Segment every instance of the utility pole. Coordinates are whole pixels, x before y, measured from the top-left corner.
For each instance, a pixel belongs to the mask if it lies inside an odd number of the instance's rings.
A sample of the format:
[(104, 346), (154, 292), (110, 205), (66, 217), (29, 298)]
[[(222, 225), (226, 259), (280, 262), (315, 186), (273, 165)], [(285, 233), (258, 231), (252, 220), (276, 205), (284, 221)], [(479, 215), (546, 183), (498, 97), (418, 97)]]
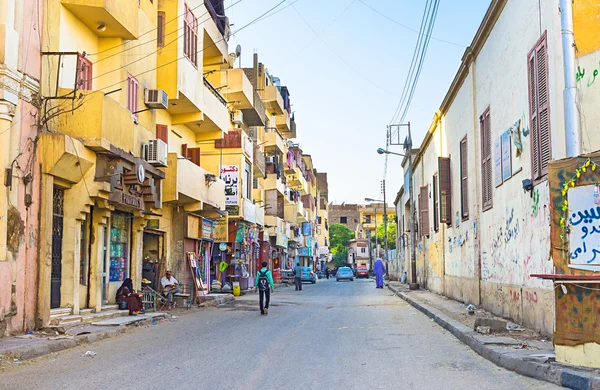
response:
[[(377, 206), (374, 206), (374, 210), (375, 230), (375, 253), (374, 260), (376, 260), (378, 256), (378, 246), (377, 227)], [(372, 269), (372, 264), (371, 267)]]
[(409, 183), (409, 188), (410, 216), (411, 228), (410, 226), (411, 238), (410, 254), (411, 258), (411, 280), (410, 289), (418, 289), (419, 287), (417, 280), (415, 247), (416, 241), (415, 221), (414, 192), (413, 178), (412, 159), (412, 142), (410, 126), (410, 122), (408, 122), (408, 135), (406, 145), (408, 155)]
[(574, 157), (581, 155), (581, 135), (577, 108), (576, 104), (577, 94), (576, 74), (575, 65), (575, 48), (573, 28), (572, 5), (572, 0), (560, 0), (561, 33), (562, 37), (563, 67), (565, 83), (565, 87), (563, 93), (565, 116), (564, 114), (566, 145), (566, 153), (567, 157)]
[[(383, 239), (385, 244), (385, 248), (384, 259), (386, 266), (386, 271), (388, 267), (387, 261), (388, 259), (388, 249), (387, 228), (387, 208), (386, 195), (385, 178), (382, 182), (383, 196), (384, 205), (383, 206), (384, 230), (384, 234)], [(388, 279), (389, 277), (389, 269), (388, 271)]]

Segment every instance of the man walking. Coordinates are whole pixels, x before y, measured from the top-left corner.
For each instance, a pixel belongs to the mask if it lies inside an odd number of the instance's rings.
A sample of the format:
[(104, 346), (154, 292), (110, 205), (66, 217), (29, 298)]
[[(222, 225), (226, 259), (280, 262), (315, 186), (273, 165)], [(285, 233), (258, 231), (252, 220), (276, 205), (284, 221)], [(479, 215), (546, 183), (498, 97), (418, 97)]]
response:
[(383, 282), (383, 276), (385, 272), (385, 268), (381, 258), (377, 258), (375, 262), (373, 267), (376, 278), (376, 288), (382, 288), (382, 290), (384, 285)]
[(267, 315), (270, 301), (270, 295), (274, 288), (274, 285), (271, 271), (267, 267), (267, 262), (262, 262), (262, 269), (258, 272), (255, 284), (255, 291), (258, 290), (259, 294), (259, 303), (261, 315)]
[(296, 263), (296, 265), (294, 268), (294, 277), (295, 287), (295, 291), (301, 291), (302, 289), (302, 267), (299, 266), (299, 263)]
[(330, 276), (330, 272), (329, 268), (326, 268), (325, 274), (326, 272), (326, 277), (328, 280)]

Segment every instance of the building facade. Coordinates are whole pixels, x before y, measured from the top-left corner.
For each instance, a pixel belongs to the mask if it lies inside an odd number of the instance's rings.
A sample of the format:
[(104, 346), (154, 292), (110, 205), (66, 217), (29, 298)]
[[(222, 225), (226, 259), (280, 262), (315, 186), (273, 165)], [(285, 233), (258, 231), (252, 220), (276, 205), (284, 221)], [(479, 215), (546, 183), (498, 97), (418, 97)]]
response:
[[(551, 231), (574, 223), (567, 217), (558, 218), (559, 212), (571, 210), (570, 188), (579, 188), (580, 183), (565, 180), (567, 162), (548, 163), (566, 157), (563, 91), (565, 87), (560, 12), (551, 0), (538, 3), (507, 0), (493, 0), (472, 43), (465, 52), (459, 69), (418, 150), (413, 151), (412, 184), (406, 180), (395, 201), (402, 233), (398, 235), (400, 263), (410, 276), (410, 246), (416, 251), (417, 282), (424, 287), (466, 303), (470, 303), (548, 334), (554, 334), (557, 356), (559, 361), (589, 365), (599, 354), (592, 324), (575, 306), (573, 298), (581, 295), (579, 302), (587, 302), (585, 291), (594, 285), (579, 287), (569, 286), (566, 293), (549, 279), (561, 280), (561, 274), (590, 275), (590, 269), (565, 260), (564, 251), (576, 257), (574, 250), (565, 246), (564, 232), (551, 235)], [(598, 15), (598, 9), (582, 1), (575, 1), (572, 5), (578, 68), (576, 78), (583, 153), (599, 150), (597, 132), (593, 132), (592, 106), (598, 99), (595, 83), (599, 43), (592, 38), (599, 28), (593, 21)], [(590, 169), (595, 160), (584, 157), (571, 163), (575, 180)], [(410, 216), (410, 183), (414, 196), (415, 215)], [(597, 185), (598, 180), (592, 177), (581, 183)], [(410, 243), (410, 232), (416, 229), (416, 242)], [(549, 166), (562, 167), (549, 174)], [(408, 167), (405, 160), (403, 164), (406, 174)], [(559, 254), (553, 248), (564, 248)]]

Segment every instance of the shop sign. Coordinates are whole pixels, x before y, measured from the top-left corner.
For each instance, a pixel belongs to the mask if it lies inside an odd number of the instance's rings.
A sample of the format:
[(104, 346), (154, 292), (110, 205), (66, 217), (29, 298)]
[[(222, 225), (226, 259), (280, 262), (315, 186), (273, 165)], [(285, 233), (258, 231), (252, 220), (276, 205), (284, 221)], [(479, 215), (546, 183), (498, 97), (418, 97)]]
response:
[(305, 256), (310, 256), (309, 253), (309, 248), (307, 247), (300, 247), (298, 251), (298, 256), (302, 256), (307, 257)]
[(229, 216), (239, 216), (239, 206), (235, 205), (237, 206), (226, 206), (226, 210), (227, 210)]
[(201, 235), (202, 239), (212, 239), (213, 237), (212, 233), (213, 231), (213, 221), (203, 218), (202, 219), (202, 230)]
[(308, 256), (312, 256), (313, 254), (313, 241), (312, 237), (307, 237), (306, 248), (307, 246), (308, 252)]
[(119, 190), (115, 190), (109, 194), (109, 200), (113, 202), (131, 207), (138, 209), (143, 209), (143, 202), (142, 198), (131, 194), (129, 194)]
[(246, 199), (244, 199), (244, 219), (249, 222), (252, 223), (256, 223), (256, 207), (253, 203)]
[(235, 241), (238, 242), (243, 242), (244, 240), (245, 235), (247, 227), (245, 224), (241, 223), (239, 223), (236, 230), (236, 237)]
[(328, 246), (322, 246), (318, 248), (318, 254), (321, 255), (327, 255), (329, 254), (329, 250)]
[(215, 242), (219, 242), (223, 243), (228, 242), (228, 217), (221, 217), (223, 218), (216, 219), (213, 223), (213, 238)]
[(288, 245), (288, 238), (285, 234), (281, 233), (277, 233), (276, 240), (276, 245), (280, 247), (287, 247)]
[(202, 218), (192, 215), (188, 215), (187, 220), (187, 230), (186, 237), (194, 239), (201, 239), (201, 232)]
[(308, 223), (303, 223), (303, 236), (312, 236), (312, 223), (306, 222)]
[(160, 220), (158, 219), (154, 219), (150, 220), (147, 220), (146, 228), (151, 229), (159, 229), (160, 227)]
[(226, 197), (225, 202), (226, 205), (238, 205), (238, 194), (239, 172), (239, 165), (225, 165), (221, 167), (220, 174), (220, 178), (225, 181), (225, 193)]
[(221, 242), (219, 245), (219, 250), (223, 252), (227, 250), (227, 244), (225, 242)]
[(144, 166), (140, 163), (137, 167), (137, 179), (140, 184), (142, 184), (145, 180), (145, 170)]

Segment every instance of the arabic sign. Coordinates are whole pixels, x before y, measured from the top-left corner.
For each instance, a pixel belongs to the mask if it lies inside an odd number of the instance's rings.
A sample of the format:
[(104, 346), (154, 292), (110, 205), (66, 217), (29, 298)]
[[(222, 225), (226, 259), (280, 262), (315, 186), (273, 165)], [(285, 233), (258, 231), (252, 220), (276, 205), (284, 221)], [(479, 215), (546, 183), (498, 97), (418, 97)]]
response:
[(328, 246), (320, 246), (318, 249), (319, 256), (320, 255), (327, 255), (329, 254), (329, 250)]
[(303, 223), (303, 236), (312, 236), (312, 223), (306, 222), (308, 223)]
[(276, 245), (282, 247), (287, 247), (288, 245), (288, 238), (285, 234), (281, 233), (277, 233), (276, 238)]
[(570, 264), (596, 265), (600, 265), (600, 198), (599, 194), (600, 188), (596, 185), (575, 187), (568, 190), (569, 212), (569, 228)]
[(213, 237), (212, 233), (213, 231), (213, 222), (210, 220), (203, 218), (202, 219), (202, 230), (201, 235), (202, 239), (212, 239)]
[(501, 154), (502, 158), (502, 177), (503, 181), (509, 180), (512, 175), (511, 160), (511, 144), (510, 129), (502, 133), (501, 140), (501, 146), (502, 150)]
[(257, 222), (256, 217), (256, 208), (254, 204), (250, 201), (246, 199), (244, 199), (244, 219), (249, 222), (251, 223), (255, 223)]
[(228, 242), (228, 217), (224, 217), (216, 220), (213, 225), (213, 238), (215, 242)]
[(239, 165), (225, 165), (221, 167), (220, 178), (225, 181), (225, 193), (226, 197), (225, 202), (226, 205), (238, 205), (238, 193), (239, 171)]

